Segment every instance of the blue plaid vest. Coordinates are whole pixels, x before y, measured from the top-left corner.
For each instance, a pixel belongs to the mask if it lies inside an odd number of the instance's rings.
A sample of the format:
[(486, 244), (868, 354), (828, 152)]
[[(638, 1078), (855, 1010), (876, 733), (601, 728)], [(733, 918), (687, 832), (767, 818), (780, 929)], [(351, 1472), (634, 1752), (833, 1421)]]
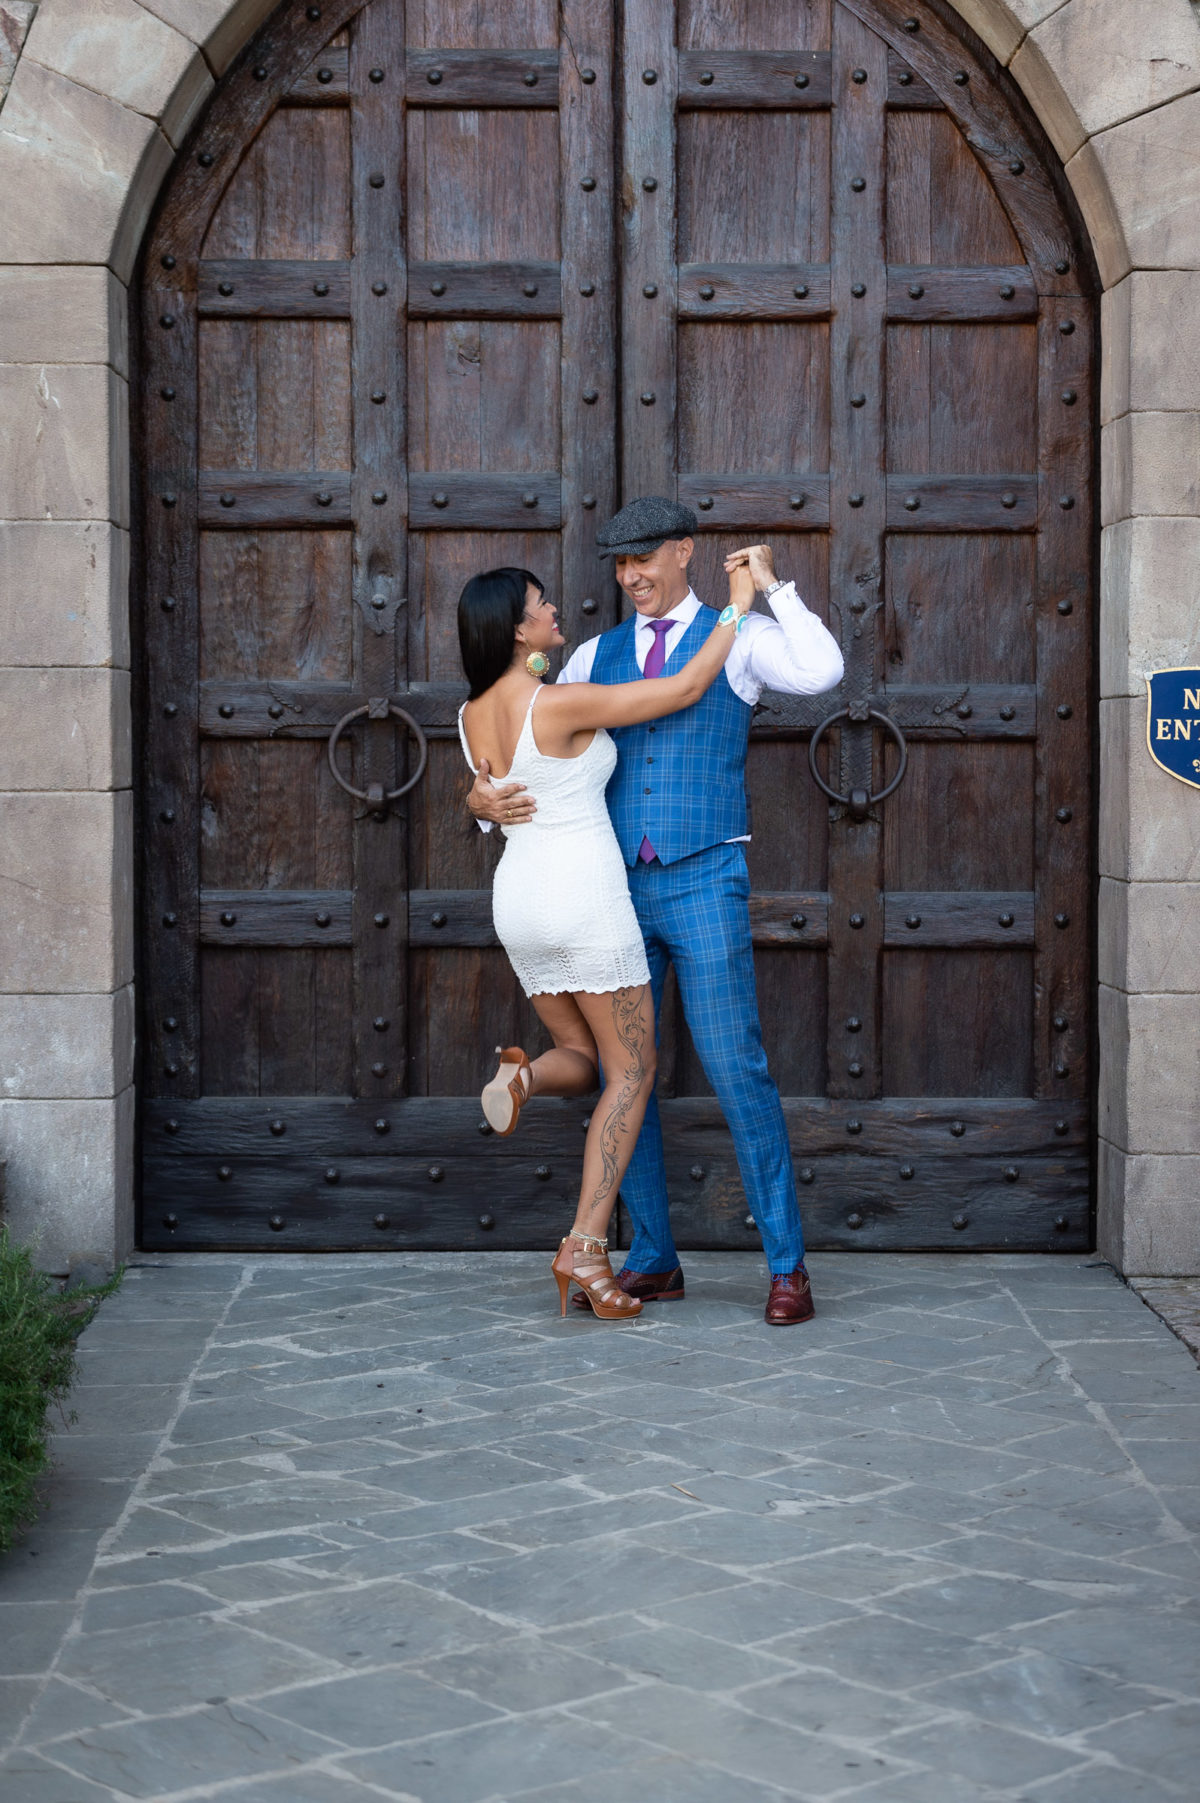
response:
[[(620, 755), (606, 792), (609, 811), (626, 865), (634, 866), (643, 837), (648, 837), (664, 866), (748, 832), (744, 772), (752, 708), (735, 694), (722, 671), (701, 700), (688, 709), (644, 724), (611, 729)], [(599, 638), (591, 676), (592, 682), (612, 684), (641, 680), (634, 651), (636, 620), (627, 620)], [(676, 674), (700, 647), (716, 623), (716, 611), (703, 605), (666, 662), (664, 674)]]

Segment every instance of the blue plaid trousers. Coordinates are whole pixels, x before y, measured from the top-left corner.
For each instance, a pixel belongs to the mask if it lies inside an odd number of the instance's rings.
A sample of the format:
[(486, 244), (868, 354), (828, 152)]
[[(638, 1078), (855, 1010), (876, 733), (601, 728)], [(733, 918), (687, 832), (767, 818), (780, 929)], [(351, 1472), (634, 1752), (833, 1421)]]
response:
[[(795, 1270), (805, 1254), (787, 1131), (776, 1085), (768, 1072), (758, 1012), (748, 906), (750, 882), (741, 845), (719, 844), (669, 865), (637, 863), (628, 872), (630, 892), (645, 942), (657, 1021), (668, 963), (674, 964), (685, 1016), (701, 1063), (723, 1111), (732, 1136), (747, 1202), (758, 1226), (772, 1275)], [(649, 1103), (640, 1137), (620, 1191), (635, 1229), (627, 1260), (629, 1268), (644, 1272), (670, 1270), (679, 1262), (670, 1225), (660, 1116), (656, 1091)]]

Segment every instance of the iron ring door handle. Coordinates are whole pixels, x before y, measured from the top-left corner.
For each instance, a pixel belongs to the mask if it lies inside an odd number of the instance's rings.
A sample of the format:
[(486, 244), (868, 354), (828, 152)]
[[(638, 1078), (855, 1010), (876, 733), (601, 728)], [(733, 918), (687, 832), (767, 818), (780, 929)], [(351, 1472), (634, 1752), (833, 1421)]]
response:
[[(398, 799), (415, 787), (425, 772), (428, 759), (428, 743), (421, 725), (405, 710), (391, 700), (374, 699), (350, 711), (333, 726), (328, 743), (327, 752), (329, 767), (336, 782), (354, 799), (367, 802), (373, 806)], [(365, 716), (375, 719), (394, 717), (403, 723), (416, 740), (419, 750), (418, 764), (415, 773), (399, 788), (385, 793), (380, 785), (374, 783), (367, 792), (354, 787), (346, 780), (338, 766), (336, 752), (341, 735), (352, 722)]]
[(876, 794), (856, 789), (849, 795), (842, 795), (825, 781), (817, 768), (816, 751), (821, 738), (832, 725), (841, 720), (853, 718), (848, 708), (843, 708), (831, 714), (817, 726), (810, 740), (808, 754), (810, 770), (814, 780), (823, 793), (833, 801), (847, 807), (853, 819), (865, 819), (868, 808), (885, 800), (897, 789), (907, 771), (908, 754), (906, 739), (899, 725), (886, 714), (874, 709), (867, 710), (866, 718), (884, 728), (894, 739), (899, 751), (899, 765), (891, 781)]

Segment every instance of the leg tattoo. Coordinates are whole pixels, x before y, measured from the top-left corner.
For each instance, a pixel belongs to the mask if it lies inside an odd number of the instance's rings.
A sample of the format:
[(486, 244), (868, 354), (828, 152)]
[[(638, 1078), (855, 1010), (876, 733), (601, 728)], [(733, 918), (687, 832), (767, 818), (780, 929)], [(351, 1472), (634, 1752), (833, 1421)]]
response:
[(628, 1137), (629, 1117), (642, 1091), (645, 1079), (644, 1036), (640, 1023), (643, 991), (624, 988), (614, 992), (612, 998), (613, 1027), (624, 1054), (624, 1066), (619, 1077), (605, 1085), (612, 1098), (600, 1127), (599, 1148), (602, 1170), (601, 1180), (586, 1207), (589, 1214), (605, 1206), (617, 1188), (627, 1160), (623, 1143)]

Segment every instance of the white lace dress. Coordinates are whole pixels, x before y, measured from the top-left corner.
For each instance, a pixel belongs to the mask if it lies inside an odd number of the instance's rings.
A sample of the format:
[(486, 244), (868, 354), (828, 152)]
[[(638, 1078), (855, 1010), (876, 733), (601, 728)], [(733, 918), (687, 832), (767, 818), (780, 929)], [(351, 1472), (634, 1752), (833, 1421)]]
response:
[[(585, 752), (574, 758), (549, 757), (538, 750), (533, 731), (533, 709), (541, 689), (533, 695), (507, 776), (496, 782), (521, 781), (537, 800), (537, 812), (530, 823), (502, 829), (507, 842), (492, 883), (494, 928), (527, 995), (569, 992), (604, 993), (649, 982), (643, 941), (629, 894), (624, 862), (610, 820), (604, 795), (618, 755), (608, 732), (598, 728)], [(463, 751), (473, 771), (476, 767), (459, 709), (458, 724)]]

